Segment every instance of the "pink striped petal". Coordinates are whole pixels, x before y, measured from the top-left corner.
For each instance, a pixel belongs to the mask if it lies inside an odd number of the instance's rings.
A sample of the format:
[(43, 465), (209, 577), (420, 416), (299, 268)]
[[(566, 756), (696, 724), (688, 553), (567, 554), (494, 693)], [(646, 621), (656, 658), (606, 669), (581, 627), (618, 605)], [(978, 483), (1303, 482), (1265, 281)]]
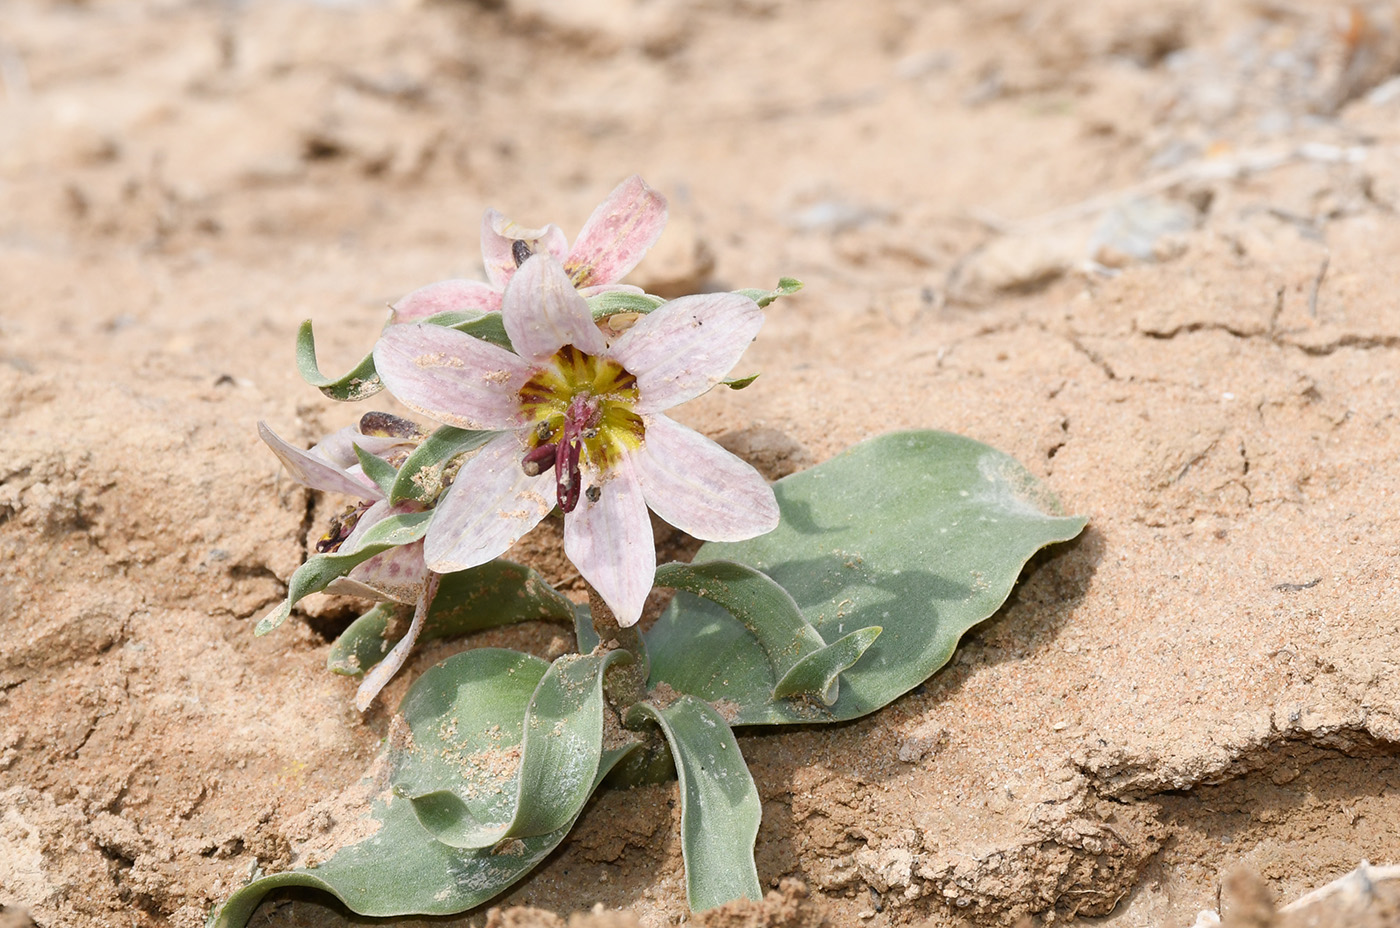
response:
[(415, 602), (427, 571), (421, 541), (391, 548), (358, 565), (345, 577), (334, 580), (328, 588), (328, 592), (403, 603)]
[(502, 301), (502, 321), (516, 353), (523, 358), (536, 363), (544, 362), (565, 345), (572, 345), (587, 354), (596, 355), (607, 349), (606, 340), (595, 324), (585, 299), (574, 289), (560, 264), (550, 255), (538, 255), (527, 260), (508, 284)]
[(409, 447), (415, 443), (400, 436), (364, 435), (357, 426), (349, 426), (327, 435), (307, 452), (346, 471), (359, 466), (359, 460), (353, 448), (357, 445), (367, 452), (381, 457), (398, 447)]
[(637, 377), (640, 398), (636, 410), (644, 413), (664, 410), (700, 395), (724, 379), (762, 327), (764, 315), (753, 300), (730, 292), (683, 297), (666, 303), (640, 319), (611, 345), (608, 354)]
[(779, 512), (773, 489), (754, 468), (713, 441), (661, 414), (645, 418), (645, 442), (640, 451), (631, 455), (647, 504), (660, 518), (695, 537), (707, 541), (739, 541), (763, 534), (778, 526)]
[[(625, 628), (639, 621), (647, 595), (653, 586), (655, 567), (655, 550), (650, 521), (640, 484), (627, 458), (611, 468), (598, 486), (601, 492), (596, 502), (590, 501), (585, 494), (572, 512), (566, 515), (564, 537), (566, 554), (585, 579), (596, 589)], [(585, 473), (585, 480), (597, 480), (597, 474)]]
[(437, 504), (425, 542), (425, 559), (429, 569), (442, 574), (482, 565), (502, 554), (517, 540), (536, 525), (555, 506), (554, 475), (550, 473), (529, 477), (522, 468), (523, 446), (515, 432), (495, 436), (464, 464), (443, 499)]
[(406, 406), (443, 423), (465, 429), (510, 429), (518, 425), (519, 404), (518, 391), (533, 372), (517, 356), (502, 348), (455, 330), (433, 325), (417, 324), (391, 327), (382, 334), (374, 350), (375, 369), (391, 393)]
[(501, 297), (499, 289), (483, 282), (463, 279), (451, 279), (430, 284), (413, 291), (392, 305), (391, 324), (403, 324), (421, 320), (441, 312), (476, 310), (486, 312), (499, 310)]
[(372, 667), (366, 674), (357, 690), (355, 702), (358, 711), (365, 712), (378, 694), (404, 664), (423, 627), (438, 586), (439, 578), (435, 573), (427, 576), (419, 586), (414, 617), (407, 632), (384, 659)]
[(261, 420), (258, 424), (259, 435), (297, 482), (314, 489), (343, 494), (366, 500), (382, 500), (384, 495), (367, 477), (357, 478), (319, 456), (295, 447), (279, 437)]
[(583, 288), (612, 283), (620, 279), (633, 269), (659, 237), (667, 220), (666, 199), (634, 174), (624, 181), (592, 212), (563, 265), (576, 287)]
[(488, 209), (483, 217), (481, 232), (483, 259), (488, 280), (496, 289), (503, 289), (517, 270), (515, 242), (523, 240), (531, 253), (548, 253), (562, 262), (568, 252), (567, 240), (563, 232), (554, 223), (541, 228), (529, 228), (521, 226), (494, 209)]

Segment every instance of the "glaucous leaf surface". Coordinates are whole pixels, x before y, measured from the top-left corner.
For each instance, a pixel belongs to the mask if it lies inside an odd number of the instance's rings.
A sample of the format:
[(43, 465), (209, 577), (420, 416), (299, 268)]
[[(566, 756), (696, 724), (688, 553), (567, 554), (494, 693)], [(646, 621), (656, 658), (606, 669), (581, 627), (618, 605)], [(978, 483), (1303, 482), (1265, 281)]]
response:
[(700, 912), (739, 898), (762, 899), (753, 853), (761, 816), (760, 798), (731, 729), (714, 707), (692, 696), (682, 696), (671, 704), (639, 703), (634, 709), (659, 724), (671, 749), (680, 786), (682, 846), (689, 907)]
[[(449, 753), (413, 751), (406, 754), (396, 778), (397, 791), (411, 800), (422, 825), (439, 841), (454, 847), (489, 848), (508, 838), (539, 836), (565, 826), (576, 817), (594, 788), (605, 732), (604, 671), (615, 662), (632, 658), (625, 650), (601, 654), (565, 655), (551, 663), (522, 711), (523, 723), (510, 730), (499, 726), (483, 733), (459, 730), (460, 707), (421, 690), (415, 701), (405, 700), (404, 711), (410, 718), (416, 744), (421, 729), (432, 733), (452, 729), (461, 745)], [(436, 703), (431, 709), (421, 708), (427, 699)]]
[(1004, 602), (1026, 561), (1041, 547), (1075, 538), (1086, 524), (1083, 518), (1064, 516), (1056, 499), (1012, 458), (982, 443), (941, 431), (910, 431), (873, 438), (816, 467), (784, 478), (774, 486), (783, 518), (775, 531), (748, 541), (704, 544), (694, 562), (731, 560), (760, 569), (785, 589), (826, 643), (834, 643), (858, 630), (879, 627), (883, 632), (840, 677), (839, 699), (829, 707), (814, 699), (774, 697), (778, 679), (753, 634), (720, 606), (680, 592), (646, 636), (653, 685), (662, 682), (707, 701), (735, 706), (731, 725), (801, 723), (851, 719), (877, 710), (921, 682), (946, 663), (963, 633), (989, 616)]
[[(369, 836), (335, 850), (315, 866), (258, 878), (235, 892), (210, 920), (210, 928), (244, 928), (267, 893), (283, 887), (313, 887), (333, 895), (353, 911), (368, 916), (445, 915), (461, 912), (489, 900), (526, 874), (557, 846), (572, 826), (576, 815), (548, 834), (509, 840), (490, 848), (454, 848), (435, 840), (424, 830), (403, 790), (414, 788), (415, 762), (431, 755), (450, 765), (501, 750), (500, 745), (520, 742), (527, 707), (549, 665), (539, 659), (501, 649), (480, 649), (456, 655), (425, 673), (406, 696), (402, 708), (413, 734), (410, 740), (389, 738), (388, 757), (382, 755), (361, 789), (374, 796), (358, 831)], [(619, 739), (602, 751), (588, 793), (636, 744)]]

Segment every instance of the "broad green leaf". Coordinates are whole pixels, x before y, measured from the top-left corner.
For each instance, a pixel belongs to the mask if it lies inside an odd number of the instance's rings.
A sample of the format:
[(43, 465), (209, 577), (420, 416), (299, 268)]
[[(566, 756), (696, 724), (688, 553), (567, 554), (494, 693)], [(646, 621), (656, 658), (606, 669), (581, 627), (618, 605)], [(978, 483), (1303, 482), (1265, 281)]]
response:
[[(259, 878), (236, 891), (209, 921), (210, 928), (244, 928), (267, 893), (285, 886), (313, 887), (333, 895), (353, 911), (366, 916), (454, 915), (488, 901), (525, 875), (563, 840), (575, 820), (571, 818), (550, 834), (508, 840), (492, 848), (460, 849), (432, 840), (419, 823), (411, 804), (398, 794), (407, 784), (398, 781), (415, 761), (438, 757), (446, 774), (460, 777), (474, 752), (497, 752), (499, 744), (519, 743), (527, 704), (546, 669), (544, 661), (499, 649), (480, 649), (459, 654), (428, 671), (414, 685), (401, 707), (413, 734), (407, 745), (393, 739), (360, 786), (350, 794), (365, 797), (365, 814), (351, 832), (369, 836), (329, 852), (313, 866)], [(589, 792), (637, 745), (634, 740), (613, 745), (602, 753)]]
[(826, 645), (823, 639), (804, 617), (796, 602), (785, 590), (760, 571), (740, 563), (716, 560), (705, 563), (667, 563), (656, 568), (655, 586), (673, 588), (697, 595), (722, 607), (752, 634), (768, 659), (775, 676), (780, 678), (802, 659), (819, 651)]
[(356, 443), (354, 450), (362, 470), (379, 488), (387, 497), (396, 479), (396, 472), (393, 466), (383, 459), (366, 451)]
[[(525, 710), (521, 740), (511, 745), (500, 739), (489, 751), (463, 752), (453, 771), (444, 776), (441, 758), (435, 757), (425, 765), (402, 769), (400, 791), (412, 801), (421, 823), (437, 840), (454, 847), (487, 848), (509, 838), (532, 837), (554, 831), (574, 819), (592, 791), (603, 746), (605, 705), (603, 691), (604, 673), (610, 664), (633, 659), (627, 651), (615, 651), (597, 655), (565, 655), (549, 666)], [(459, 714), (455, 704), (446, 716), (423, 719), (422, 725), (454, 724)], [(467, 734), (466, 739), (480, 739), (480, 734)]]
[(786, 671), (774, 686), (774, 697), (786, 698), (814, 696), (827, 706), (834, 705), (839, 695), (839, 675), (857, 662), (877, 639), (883, 629), (875, 626), (857, 630), (816, 652), (807, 655)]
[(774, 724), (852, 719), (876, 710), (929, 677), (950, 658), (960, 637), (1003, 604), (1025, 563), (1039, 548), (1076, 537), (1086, 520), (1064, 516), (1052, 495), (1009, 456), (976, 441), (943, 432), (919, 431), (885, 435), (869, 440), (820, 465), (777, 482), (775, 490), (782, 515), (778, 528), (764, 536), (738, 543), (708, 543), (696, 554), (696, 563), (725, 559), (757, 567), (788, 591), (823, 639), (834, 642), (859, 629), (881, 627), (882, 635), (841, 678), (840, 695), (834, 705), (772, 697), (778, 681), (751, 632), (720, 607), (680, 592), (647, 635), (653, 681), (711, 702), (737, 706), (731, 724)]
[(784, 277), (779, 280), (777, 288), (772, 290), (750, 289), (742, 289), (734, 292), (752, 299), (757, 303), (760, 308), (765, 307), (780, 297), (795, 293), (803, 289), (803, 283), (795, 278)]
[(635, 708), (659, 724), (671, 749), (679, 781), (681, 801), (681, 836), (689, 907), (697, 913), (739, 898), (762, 899), (753, 853), (761, 816), (761, 801), (729, 724), (712, 706), (691, 696), (683, 696), (668, 706), (640, 702)]
[(477, 449), (497, 433), (490, 431), (471, 431), (443, 425), (434, 431), (416, 447), (399, 468), (393, 485), (387, 492), (390, 502), (395, 503), (410, 499), (425, 503), (435, 500), (445, 486), (444, 473), (447, 467), (456, 456)]
[(339, 552), (311, 557), (296, 570), (288, 584), (288, 595), (281, 605), (257, 624), (254, 630), (256, 636), (264, 635), (278, 627), (283, 623), (296, 603), (306, 596), (326, 589), (334, 580), (347, 574), (361, 563), (391, 547), (415, 542), (425, 536), (432, 512), (394, 514), (376, 523), (357, 542), (353, 549), (343, 549)]
[[(555, 590), (533, 569), (509, 561), (498, 559), (475, 568), (443, 575), (419, 636), (419, 642), (462, 635), (475, 631), (531, 620), (573, 621), (574, 605)], [(407, 628), (406, 622), (399, 625), (396, 634), (387, 634), (397, 607), (392, 604), (379, 604), (356, 619), (333, 643), (327, 665), (334, 672), (350, 675), (362, 674), (386, 656)]]
[(322, 375), (317, 361), (312, 321), (307, 320), (302, 323), (297, 336), (296, 361), (300, 374), (307, 383), (319, 389), (324, 395), (339, 401), (359, 401), (374, 395), (385, 388), (375, 370), (372, 354), (366, 356), (350, 371), (341, 377), (332, 379)]

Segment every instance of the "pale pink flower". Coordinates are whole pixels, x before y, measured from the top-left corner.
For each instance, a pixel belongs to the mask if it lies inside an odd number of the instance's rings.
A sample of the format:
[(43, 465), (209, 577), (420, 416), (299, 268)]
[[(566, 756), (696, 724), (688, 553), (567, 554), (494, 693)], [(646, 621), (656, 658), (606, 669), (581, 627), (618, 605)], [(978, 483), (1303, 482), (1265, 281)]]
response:
[(753, 468), (709, 439), (669, 419), (663, 412), (710, 389), (724, 378), (760, 329), (764, 315), (753, 300), (731, 292), (689, 296), (663, 304), (609, 344), (566, 268), (547, 252), (525, 260), (503, 293), (502, 317), (515, 353), (461, 332), (434, 325), (391, 326), (375, 347), (374, 364), (389, 390), (407, 406), (441, 422), (462, 428), (502, 430), (465, 463), (438, 506), (424, 543), (427, 564), (434, 571), (470, 569), (502, 554), (557, 504), (564, 510), (566, 554), (626, 626), (638, 621), (655, 572), (655, 550), (647, 507), (680, 529), (704, 540), (742, 540), (776, 527), (779, 512), (772, 489)]
[[(313, 489), (353, 496), (362, 502), (332, 525), (332, 530), (316, 545), (319, 553), (352, 552), (365, 533), (389, 516), (424, 511), (420, 502), (390, 503), (381, 488), (363, 472), (353, 447), (390, 460), (411, 450), (423, 436), (400, 427), (413, 425), (395, 417), (372, 413), (362, 418), (360, 426), (342, 429), (306, 451), (295, 447), (276, 435), (263, 421), (258, 424), (259, 434), (295, 480)], [(328, 592), (417, 605), (409, 630), (384, 659), (368, 671), (356, 694), (356, 707), (363, 712), (405, 661), (422, 628), (439, 576), (428, 569), (424, 561), (424, 543), (420, 540), (386, 549), (353, 567), (346, 575), (336, 579), (326, 588)], [(371, 423), (391, 425), (389, 429), (367, 429)]]
[(411, 323), (441, 312), (470, 310), (487, 311), (500, 310), (503, 290), (522, 262), (534, 253), (547, 253), (560, 261), (574, 287), (587, 297), (603, 292), (623, 290), (640, 293), (640, 288), (616, 283), (633, 269), (659, 237), (667, 219), (666, 199), (635, 174), (622, 182), (589, 216), (571, 250), (562, 231), (553, 223), (541, 228), (524, 228), (494, 209), (486, 210), (481, 229), (483, 260), (488, 282), (463, 279), (444, 280), (415, 290), (393, 305), (392, 323)]

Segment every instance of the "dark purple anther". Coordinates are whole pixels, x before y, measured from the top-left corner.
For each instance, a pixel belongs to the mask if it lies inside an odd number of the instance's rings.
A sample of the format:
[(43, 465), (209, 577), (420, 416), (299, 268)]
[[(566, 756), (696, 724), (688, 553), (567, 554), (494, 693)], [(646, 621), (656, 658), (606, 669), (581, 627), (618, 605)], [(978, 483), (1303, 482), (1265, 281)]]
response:
[(530, 450), (525, 456), (522, 462), (522, 466), (526, 475), (533, 477), (545, 473), (556, 464), (557, 444), (541, 444)]

